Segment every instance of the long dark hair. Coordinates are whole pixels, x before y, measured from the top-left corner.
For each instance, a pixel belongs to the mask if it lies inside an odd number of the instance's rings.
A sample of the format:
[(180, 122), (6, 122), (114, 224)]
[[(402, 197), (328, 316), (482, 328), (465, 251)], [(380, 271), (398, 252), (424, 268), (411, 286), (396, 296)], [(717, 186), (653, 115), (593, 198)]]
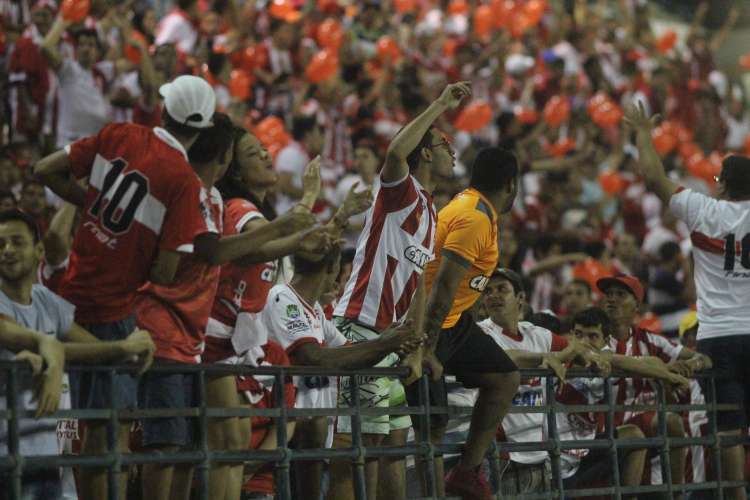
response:
[(225, 201), (235, 198), (239, 198), (247, 200), (254, 204), (265, 218), (270, 221), (274, 220), (277, 216), (275, 209), (268, 199), (268, 197), (262, 201), (247, 189), (247, 187), (237, 180), (237, 173), (240, 167), (237, 157), (237, 149), (241, 140), (245, 134), (251, 134), (245, 129), (235, 125), (232, 130), (233, 140), (233, 152), (231, 161), (224, 176), (215, 184)]

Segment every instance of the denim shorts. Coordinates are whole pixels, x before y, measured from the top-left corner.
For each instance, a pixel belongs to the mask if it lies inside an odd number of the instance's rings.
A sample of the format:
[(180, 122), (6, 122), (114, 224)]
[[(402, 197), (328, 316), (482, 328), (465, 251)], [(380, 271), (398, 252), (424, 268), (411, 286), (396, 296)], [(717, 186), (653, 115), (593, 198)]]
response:
[[(183, 409), (199, 406), (197, 374), (147, 372), (142, 376), (139, 386), (139, 404), (141, 409)], [(141, 418), (143, 432), (142, 445), (146, 447), (155, 445), (189, 447), (193, 445), (196, 434), (195, 428), (197, 424), (194, 418), (182, 417), (166, 417), (162, 418)], [(154, 365), (163, 364), (182, 364), (165, 360), (155, 360)]]
[[(135, 409), (137, 405), (137, 380), (134, 375), (127, 373), (118, 373), (110, 383), (109, 374), (105, 372), (92, 373), (88, 372), (71, 372), (70, 377), (73, 403), (76, 408), (90, 409), (111, 408), (113, 403), (115, 408), (122, 409)], [(126, 339), (136, 328), (135, 314), (124, 319), (113, 322), (81, 325), (101, 341), (117, 341)]]

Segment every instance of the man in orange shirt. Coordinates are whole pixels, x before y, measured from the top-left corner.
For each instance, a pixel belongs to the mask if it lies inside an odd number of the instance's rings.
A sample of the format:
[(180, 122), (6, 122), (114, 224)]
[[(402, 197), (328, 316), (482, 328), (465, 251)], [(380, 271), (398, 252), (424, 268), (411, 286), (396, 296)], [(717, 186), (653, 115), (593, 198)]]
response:
[[(430, 388), (431, 405), (447, 406), (443, 368), (466, 386), (480, 388), (461, 462), (446, 476), (445, 491), (465, 498), (484, 500), (493, 498), (486, 478), (480, 473), (479, 468), (498, 425), (509, 409), (520, 379), (517, 367), (502, 349), (476, 325), (470, 310), (483, 291), (497, 265), (498, 255), (498, 214), (510, 211), (518, 189), (519, 171), (517, 159), (511, 152), (493, 147), (480, 151), (472, 166), (470, 187), (460, 193), (439, 213), (435, 244), (435, 259), (427, 265), (424, 276), (426, 289), (430, 291), (423, 323), (429, 339), (424, 349), (423, 364), (431, 370), (433, 381)], [(448, 415), (433, 416), (431, 439), (436, 444), (442, 442)], [(437, 494), (442, 497), (442, 459), (436, 458)], [(417, 383), (407, 389), (410, 406), (417, 403)]]

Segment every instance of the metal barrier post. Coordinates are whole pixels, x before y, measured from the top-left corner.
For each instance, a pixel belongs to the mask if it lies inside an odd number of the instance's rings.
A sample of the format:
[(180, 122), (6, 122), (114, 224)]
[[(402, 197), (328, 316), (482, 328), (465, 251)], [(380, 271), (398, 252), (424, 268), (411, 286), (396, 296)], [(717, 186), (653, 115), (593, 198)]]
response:
[(199, 443), (203, 456), (201, 463), (197, 465), (199, 481), (199, 498), (205, 500), (209, 500), (209, 468), (211, 465), (211, 454), (208, 443), (208, 420), (206, 404), (206, 390), (205, 371), (201, 369), (198, 373), (198, 391), (200, 398), (200, 404), (198, 421)]
[(290, 465), (291, 451), (288, 447), (287, 425), (288, 421), (288, 410), (286, 406), (286, 391), (285, 382), (286, 378), (283, 366), (275, 376), (274, 384), (275, 404), (280, 410), (280, 416), (277, 422), (277, 449), (281, 451), (283, 456), (281, 460), (277, 462), (275, 469), (275, 480), (277, 488), (277, 492), (279, 500), (292, 500), (290, 476)]
[(120, 489), (119, 484), (120, 455), (118, 434), (119, 426), (117, 406), (117, 401), (115, 395), (115, 385), (114, 381), (116, 372), (116, 368), (112, 367), (107, 372), (109, 394), (110, 414), (108, 419), (106, 428), (107, 436), (107, 450), (109, 457), (114, 457), (113, 461), (108, 468), (107, 472), (108, 492), (108, 498), (112, 500), (119, 500)]
[(615, 488), (615, 500), (621, 500), (622, 494), (620, 489), (621, 485), (621, 480), (619, 470), (619, 464), (617, 443), (616, 439), (615, 414), (614, 408), (616, 403), (615, 397), (615, 393), (612, 389), (612, 378), (606, 377), (604, 385), (604, 396), (608, 406), (606, 417), (606, 427), (607, 439), (610, 445), (609, 450), (613, 466), (612, 473), (613, 484)]
[(427, 478), (419, 478), (420, 485), (424, 479), (426, 479), (426, 492), (427, 497), (436, 498), (436, 478), (434, 464), (434, 448), (431, 442), (430, 435), (430, 409), (429, 386), (429, 379), (427, 374), (424, 374), (419, 382), (419, 402), (424, 411), (419, 415), (420, 425), (419, 434), (422, 448), (421, 452), (424, 456), (424, 472), (427, 474)]
[[(552, 442), (553, 448), (548, 452), (551, 457), (551, 465), (552, 477), (556, 483), (552, 491), (557, 490), (557, 496), (560, 500), (564, 500), (564, 491), (563, 482), (560, 469), (560, 443), (558, 431), (556, 423), (555, 402), (555, 390), (553, 376), (545, 376), (547, 413), (547, 422), (549, 433), (549, 438)], [(550, 482), (551, 487), (553, 482)]]
[(659, 433), (664, 439), (665, 444), (660, 450), (660, 458), (663, 481), (667, 486), (667, 490), (671, 499), (673, 496), (673, 491), (671, 471), (670, 448), (670, 438), (667, 429), (667, 413), (665, 407), (665, 395), (663, 385), (659, 380), (656, 387), (657, 389), (657, 411), (659, 422)]
[(367, 493), (365, 475), (365, 449), (362, 442), (361, 423), (359, 393), (359, 385), (358, 376), (349, 377), (351, 385), (352, 397), (354, 405), (354, 412), (351, 417), (352, 427), (352, 444), (357, 453), (353, 469), (353, 483), (355, 500), (367, 500)]
[(493, 475), (497, 478), (498, 484), (498, 494), (494, 496), (497, 498), (502, 498), (502, 489), (500, 485), (502, 479), (500, 465), (500, 454), (499, 447), (497, 443), (496, 439), (493, 438), (488, 455), (489, 465)]
[(709, 412), (709, 424), (711, 432), (714, 437), (713, 454), (713, 459), (715, 464), (715, 471), (717, 486), (718, 500), (724, 500), (722, 473), (721, 444), (718, 432), (718, 413), (716, 395), (716, 385), (715, 378), (711, 376), (708, 383), (711, 408)]
[(23, 459), (19, 449), (20, 434), (19, 429), (19, 406), (18, 373), (18, 365), (14, 363), (10, 367), (8, 371), (8, 381), (6, 387), (6, 407), (10, 413), (8, 421), (8, 454), (13, 457), (13, 468), (11, 474), (11, 497), (14, 499), (20, 499), (22, 494), (22, 487)]

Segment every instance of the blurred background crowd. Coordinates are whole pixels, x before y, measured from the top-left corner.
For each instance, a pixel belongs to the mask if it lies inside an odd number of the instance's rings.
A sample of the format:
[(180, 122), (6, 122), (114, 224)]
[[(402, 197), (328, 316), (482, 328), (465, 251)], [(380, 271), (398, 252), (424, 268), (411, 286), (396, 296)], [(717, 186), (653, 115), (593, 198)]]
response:
[[(474, 154), (485, 145), (500, 145), (517, 153), (523, 167), (522, 191), (510, 216), (500, 224), (501, 266), (519, 271), (527, 281), (531, 309), (556, 315), (558, 333), (568, 331), (565, 319), (597, 299), (596, 279), (618, 272), (639, 276), (649, 288), (641, 322), (652, 330), (676, 336), (680, 319), (696, 300), (690, 266), (690, 235), (646, 188), (634, 167), (638, 155), (623, 127), (622, 108), (638, 97), (665, 120), (652, 134), (669, 174), (685, 186), (711, 193), (725, 153), (750, 150), (750, 119), (739, 67), (750, 66), (750, 56), (719, 66), (715, 56), (742, 15), (740, 2), (675, 2), (554, 0), (257, 0), (179, 0), (169, 5), (137, 0), (0, 0), (0, 54), (3, 78), (0, 106), (0, 209), (16, 206), (33, 215), (44, 229), (62, 203), (30, 176), (30, 165), (46, 153), (94, 133), (111, 121), (130, 121), (155, 127), (161, 114), (158, 86), (183, 73), (203, 76), (216, 90), (218, 108), (254, 132), (272, 154), (280, 179), (272, 198), (277, 212), (284, 213), (301, 197), (303, 167), (320, 153), (324, 188), (314, 210), (326, 221), (353, 183), (373, 184), (389, 140), (451, 81), (472, 81), (472, 100), (436, 124), (446, 133), (458, 156), (454, 179), (442, 180), (434, 196), (438, 210), (464, 187)], [(667, 8), (684, 21), (683, 29), (654, 29), (653, 12)], [(363, 220), (350, 225), (347, 241), (353, 248)]]

